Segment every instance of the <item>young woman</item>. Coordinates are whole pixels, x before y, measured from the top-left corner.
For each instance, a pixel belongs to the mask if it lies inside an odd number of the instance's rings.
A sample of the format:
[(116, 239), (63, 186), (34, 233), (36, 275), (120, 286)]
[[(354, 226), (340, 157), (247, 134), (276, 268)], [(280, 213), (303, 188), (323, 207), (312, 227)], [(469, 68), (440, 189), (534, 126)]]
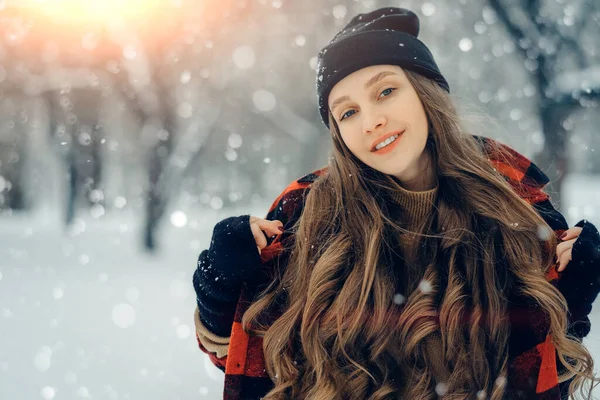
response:
[(448, 93), (449, 87), (425, 45), (417, 39), (419, 27), (417, 15), (405, 9), (387, 8), (356, 16), (319, 55), (317, 87), (321, 116), (332, 135), (333, 149), (328, 166), (294, 182), (275, 200), (265, 220), (247, 215), (225, 219), (215, 226), (211, 247), (200, 254), (194, 280), (198, 306), (195, 317), (199, 346), (225, 374), (225, 399), (550, 399), (558, 399), (580, 391), (593, 381), (593, 359), (580, 341), (590, 330), (588, 315), (600, 288), (600, 237), (594, 225), (584, 220), (570, 230), (543, 190), (549, 179), (521, 154), (490, 139), (468, 135), (462, 128)]

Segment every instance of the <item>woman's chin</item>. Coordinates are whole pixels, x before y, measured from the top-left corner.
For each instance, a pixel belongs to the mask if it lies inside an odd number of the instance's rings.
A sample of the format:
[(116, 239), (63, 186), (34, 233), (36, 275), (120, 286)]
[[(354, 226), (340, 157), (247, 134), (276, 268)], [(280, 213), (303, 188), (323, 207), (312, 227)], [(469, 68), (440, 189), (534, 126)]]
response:
[(392, 176), (398, 180), (402, 181), (402, 178), (405, 174), (405, 170), (404, 168), (400, 168), (399, 169), (397, 165), (393, 167), (393, 168), (389, 166), (378, 166), (377, 170), (385, 174)]
[(397, 166), (400, 162), (392, 160), (387, 160), (384, 162), (376, 162), (364, 163), (371, 168), (381, 173), (392, 176), (400, 180), (406, 175), (406, 168)]

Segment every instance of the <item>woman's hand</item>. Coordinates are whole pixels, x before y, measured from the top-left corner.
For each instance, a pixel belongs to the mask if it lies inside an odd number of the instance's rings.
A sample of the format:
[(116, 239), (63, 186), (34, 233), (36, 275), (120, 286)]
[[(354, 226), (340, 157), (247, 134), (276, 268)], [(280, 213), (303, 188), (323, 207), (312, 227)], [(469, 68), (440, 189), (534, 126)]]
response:
[(284, 232), (283, 223), (278, 220), (269, 220), (251, 216), (250, 219), (250, 227), (256, 243), (258, 250), (259, 254), (261, 254), (262, 249), (267, 246), (267, 234), (270, 238), (274, 238), (275, 236)]
[(561, 272), (565, 269), (567, 265), (572, 259), (572, 249), (574, 244), (582, 231), (582, 227), (572, 227), (564, 232), (560, 239), (562, 241), (557, 246), (556, 258), (558, 265), (557, 271)]

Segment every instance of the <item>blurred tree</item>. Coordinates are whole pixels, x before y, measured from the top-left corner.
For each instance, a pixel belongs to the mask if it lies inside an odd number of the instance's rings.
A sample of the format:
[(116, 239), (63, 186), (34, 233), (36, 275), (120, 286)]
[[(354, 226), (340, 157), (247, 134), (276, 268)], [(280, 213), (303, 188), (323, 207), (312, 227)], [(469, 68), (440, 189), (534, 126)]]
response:
[[(87, 26), (84, 34), (72, 36), (78, 32), (75, 25), (71, 31), (41, 14), (24, 14), (22, 9), (15, 7), (4, 9), (0, 23), (5, 54), (6, 78), (1, 86), (21, 92), (14, 98), (36, 96), (45, 100), (48, 113), (49, 131), (55, 142), (60, 144), (56, 147), (65, 167), (64, 181), (66, 190), (64, 207), (66, 225), (71, 224), (76, 214), (77, 205), (103, 205), (103, 194), (101, 188), (102, 167), (101, 146), (103, 139), (103, 125), (100, 114), (103, 95), (101, 83), (105, 83), (106, 74), (102, 72), (106, 58), (114, 54), (115, 47), (103, 40), (102, 29), (97, 26)], [(23, 142), (31, 139), (31, 133), (24, 129), (21, 136)], [(23, 154), (27, 146), (21, 146)], [(32, 157), (28, 153), (22, 156)]]
[[(144, 19), (124, 22), (114, 15), (114, 20), (108, 21), (87, 15), (85, 19), (80, 19), (75, 15), (62, 14), (53, 8), (38, 10), (17, 5), (3, 10), (0, 21), (0, 28), (7, 55), (5, 73), (7, 78), (3, 85), (44, 99), (47, 106), (51, 134), (61, 145), (57, 147), (66, 167), (65, 221), (67, 225), (73, 223), (82, 195), (87, 201), (87, 207), (103, 203), (104, 195), (101, 189), (102, 170), (101, 143), (105, 143), (101, 114), (105, 105), (102, 98), (114, 88), (113, 97), (120, 93), (130, 112), (137, 116), (142, 127), (149, 126), (149, 156), (147, 162), (147, 201), (148, 225), (153, 227), (164, 202), (165, 192), (159, 190), (159, 181), (171, 150), (176, 128), (175, 105), (171, 102), (170, 89), (162, 78), (161, 61), (174, 31), (163, 28), (158, 33), (154, 28), (158, 22), (156, 14), (146, 13)], [(151, 37), (140, 38), (141, 34), (151, 32)], [(166, 22), (165, 15), (160, 15), (162, 22)], [(147, 240), (146, 246), (152, 247), (152, 243)]]
[(25, 190), (25, 166), (28, 155), (25, 150), (27, 138), (26, 131), (26, 122), (29, 117), (27, 107), (27, 98), (22, 92), (2, 86), (0, 90), (0, 111), (4, 117), (0, 122), (0, 210), (22, 210), (30, 207)]
[[(599, 3), (593, 0), (557, 1), (529, 0), (488, 0), (491, 5), (516, 43), (518, 48), (525, 59), (525, 66), (535, 77), (534, 81), (539, 95), (539, 113), (545, 140), (543, 150), (534, 160), (549, 176), (551, 181), (550, 190), (556, 205), (560, 208), (561, 185), (565, 176), (568, 172), (567, 145), (569, 130), (565, 121), (574, 113), (584, 107), (596, 105), (600, 95), (599, 67), (590, 64), (590, 56), (587, 52), (584, 32), (590, 28), (594, 30), (592, 34), (596, 41), (600, 40), (597, 30)], [(596, 15), (596, 19), (588, 17)]]
[(100, 206), (97, 210), (103, 215), (104, 210), (104, 197), (102, 187), (102, 168), (101, 145), (104, 141), (103, 124), (98, 109), (102, 95), (100, 91), (85, 87), (59, 91), (49, 89), (42, 94), (47, 101), (50, 115), (51, 132), (60, 145), (61, 152), (67, 172), (66, 186), (67, 190), (65, 216), (65, 221), (68, 226), (74, 221), (78, 204), (85, 205), (86, 209), (94, 205)]

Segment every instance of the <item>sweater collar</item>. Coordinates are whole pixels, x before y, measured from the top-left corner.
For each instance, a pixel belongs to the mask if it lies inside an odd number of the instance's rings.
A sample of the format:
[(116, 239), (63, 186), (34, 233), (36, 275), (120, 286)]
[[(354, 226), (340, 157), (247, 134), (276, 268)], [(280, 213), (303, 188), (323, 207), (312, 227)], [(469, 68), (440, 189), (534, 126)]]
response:
[(424, 191), (410, 191), (397, 184), (395, 190), (391, 193), (391, 197), (394, 203), (401, 211), (405, 219), (408, 223), (409, 227), (411, 227), (418, 223), (430, 213), (433, 208), (438, 189), (437, 185), (432, 189)]

